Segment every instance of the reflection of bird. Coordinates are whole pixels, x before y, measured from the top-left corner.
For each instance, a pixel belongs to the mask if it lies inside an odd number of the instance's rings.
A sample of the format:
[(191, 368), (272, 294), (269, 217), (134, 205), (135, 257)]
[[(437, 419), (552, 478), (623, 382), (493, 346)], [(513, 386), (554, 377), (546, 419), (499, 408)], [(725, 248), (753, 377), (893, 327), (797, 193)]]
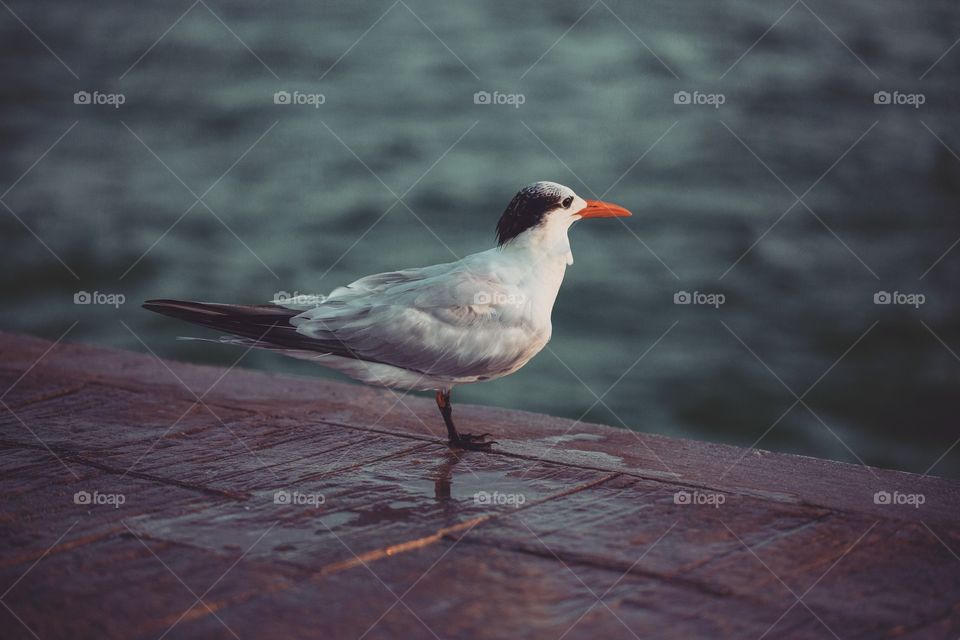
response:
[(450, 263), (383, 273), (365, 277), (316, 300), (275, 300), (273, 304), (249, 306), (154, 299), (143, 304), (146, 309), (229, 333), (218, 342), (269, 349), (336, 369), (364, 383), (408, 390), (433, 390), (448, 431), (450, 446), (486, 450), (492, 444), (482, 436), (458, 433), (453, 422), (450, 392), (455, 385), (494, 379), (516, 372), (545, 346), (551, 335), (551, 312), (566, 269), (573, 261), (567, 234), (570, 225), (583, 218), (629, 216), (629, 210), (609, 203), (581, 199), (569, 188), (552, 182), (538, 182), (522, 188), (508, 205), (497, 225), (498, 247)]

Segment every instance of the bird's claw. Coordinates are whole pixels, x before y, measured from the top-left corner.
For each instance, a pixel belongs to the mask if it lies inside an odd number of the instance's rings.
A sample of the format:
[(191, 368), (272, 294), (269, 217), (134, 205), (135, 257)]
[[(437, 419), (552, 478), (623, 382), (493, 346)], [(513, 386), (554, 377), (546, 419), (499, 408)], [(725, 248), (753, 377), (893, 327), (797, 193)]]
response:
[(450, 441), (451, 448), (455, 448), (471, 450), (486, 451), (490, 451), (493, 445), (499, 442), (485, 439), (492, 434), (489, 433), (479, 434), (480, 435), (466, 434), (460, 434), (458, 439)]

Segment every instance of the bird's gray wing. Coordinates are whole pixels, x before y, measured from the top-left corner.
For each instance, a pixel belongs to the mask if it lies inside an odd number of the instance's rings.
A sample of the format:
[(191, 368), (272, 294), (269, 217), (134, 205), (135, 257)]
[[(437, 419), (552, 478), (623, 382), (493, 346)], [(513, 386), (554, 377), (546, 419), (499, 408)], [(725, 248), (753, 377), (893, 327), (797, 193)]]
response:
[(318, 342), (342, 344), (354, 357), (439, 377), (459, 377), (484, 374), (509, 367), (532, 339), (529, 324), (523, 321), (522, 294), (495, 274), (476, 271), (461, 263), (372, 275), (336, 290), (321, 304), (290, 319), (297, 332)]

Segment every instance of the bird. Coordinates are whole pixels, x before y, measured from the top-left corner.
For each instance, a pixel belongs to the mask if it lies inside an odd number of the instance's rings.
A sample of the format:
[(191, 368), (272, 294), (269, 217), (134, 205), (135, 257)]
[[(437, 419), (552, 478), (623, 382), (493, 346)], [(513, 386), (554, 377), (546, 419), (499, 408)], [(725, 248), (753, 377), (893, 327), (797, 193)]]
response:
[(432, 391), (448, 433), (448, 445), (454, 449), (489, 451), (495, 442), (486, 434), (459, 433), (452, 418), (451, 392), (455, 386), (497, 379), (518, 371), (548, 344), (552, 334), (552, 310), (567, 268), (574, 263), (567, 231), (581, 219), (631, 216), (631, 211), (610, 202), (583, 199), (571, 189), (555, 182), (539, 181), (522, 187), (511, 200), (496, 224), (496, 247), (447, 263), (368, 275), (322, 296), (275, 297), (269, 304), (245, 305), (162, 299), (144, 301), (145, 309), (226, 333), (217, 339), (195, 338), (224, 344), (271, 350), (331, 368), (365, 384), (409, 391)]

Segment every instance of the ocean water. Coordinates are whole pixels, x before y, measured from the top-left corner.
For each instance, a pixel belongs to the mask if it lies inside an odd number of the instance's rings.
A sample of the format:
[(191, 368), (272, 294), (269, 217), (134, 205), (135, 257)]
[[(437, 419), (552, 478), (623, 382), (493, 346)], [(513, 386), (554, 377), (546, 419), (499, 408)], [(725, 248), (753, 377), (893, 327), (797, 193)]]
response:
[[(659, 2), (288, 2), (222, 1), (72, 4), (15, 0), (0, 15), (0, 193), (2, 329), (50, 337), (89, 342), (143, 351), (190, 361), (232, 365), (239, 351), (176, 341), (176, 335), (204, 333), (139, 309), (139, 301), (155, 297), (263, 303), (279, 292), (322, 293), (369, 273), (451, 260), (492, 246), (495, 222), (517, 187), (536, 180), (553, 180), (631, 208), (634, 218), (578, 223), (570, 233), (575, 257), (556, 304), (550, 348), (508, 379), (456, 389), (455, 401), (512, 407), (657, 433), (960, 477), (958, 280), (960, 267), (960, 134), (958, 130), (960, 6), (953, 2)], [(250, 353), (240, 366), (326, 377), (337, 374), (271, 354)], [(122, 306), (73, 304), (80, 290), (125, 296)], [(893, 304), (875, 304), (877, 292), (899, 293)], [(75, 92), (88, 92), (91, 104), (75, 104)], [(707, 304), (680, 304), (686, 292)]]

